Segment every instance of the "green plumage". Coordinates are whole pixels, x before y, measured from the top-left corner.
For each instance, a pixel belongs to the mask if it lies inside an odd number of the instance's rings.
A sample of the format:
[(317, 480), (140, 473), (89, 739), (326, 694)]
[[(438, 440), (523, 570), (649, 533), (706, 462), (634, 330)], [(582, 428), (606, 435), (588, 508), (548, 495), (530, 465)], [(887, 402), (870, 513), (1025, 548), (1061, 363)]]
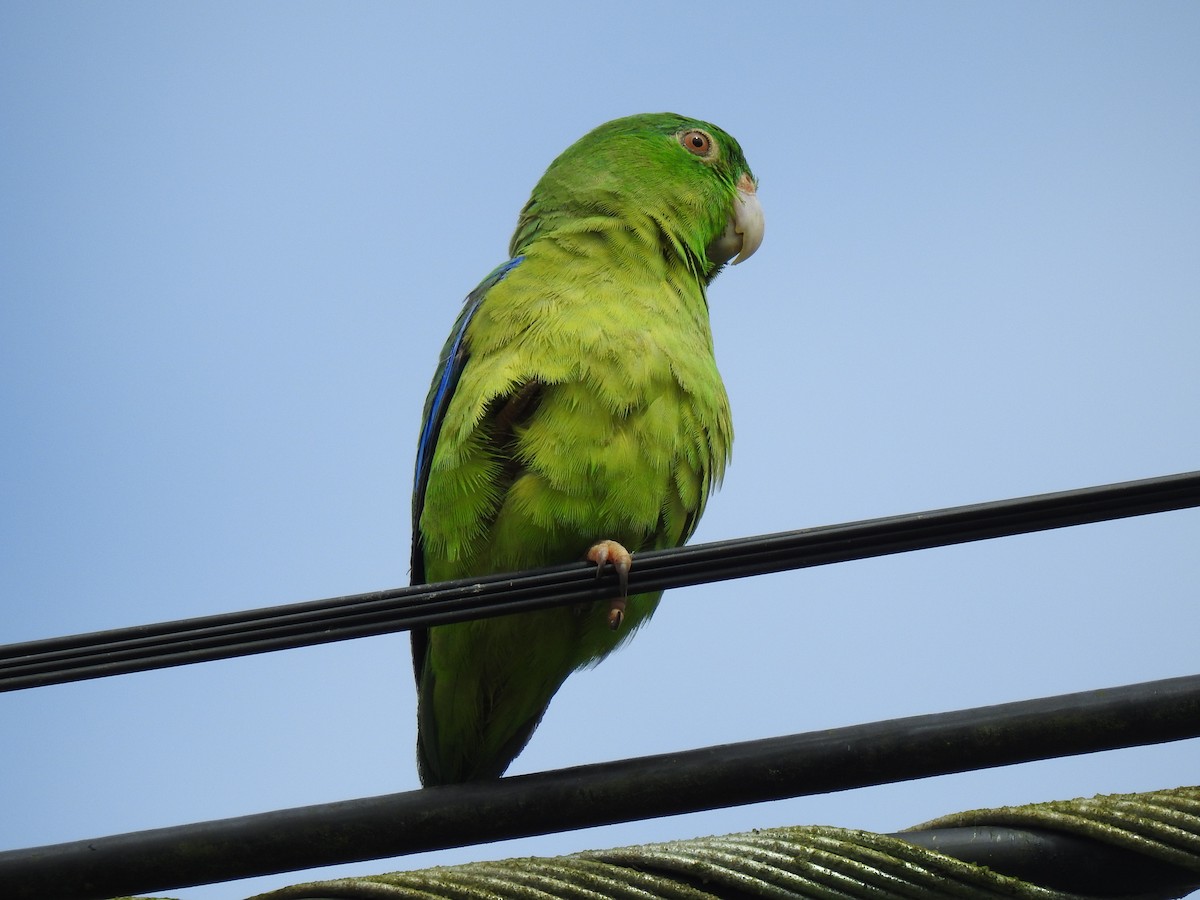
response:
[[(669, 114), (633, 116), (600, 126), (564, 152), (547, 170), (522, 213), (509, 251), (515, 260), (473, 292), (446, 349), (427, 406), (414, 499), (414, 581), (432, 582), (582, 559), (594, 542), (613, 539), (632, 552), (679, 545), (689, 537), (729, 458), (732, 430), (728, 401), (714, 361), (705, 287), (732, 254), (751, 254), (761, 238), (761, 214), (746, 227), (747, 207), (758, 212), (752, 177), (737, 142), (712, 125)], [(418, 759), (422, 782), (431, 785), (500, 775), (525, 744), (558, 687), (573, 670), (596, 664), (652, 614), (660, 594), (630, 597), (623, 625), (612, 631), (603, 604), (512, 615), (413, 632), (413, 650), (419, 697)]]

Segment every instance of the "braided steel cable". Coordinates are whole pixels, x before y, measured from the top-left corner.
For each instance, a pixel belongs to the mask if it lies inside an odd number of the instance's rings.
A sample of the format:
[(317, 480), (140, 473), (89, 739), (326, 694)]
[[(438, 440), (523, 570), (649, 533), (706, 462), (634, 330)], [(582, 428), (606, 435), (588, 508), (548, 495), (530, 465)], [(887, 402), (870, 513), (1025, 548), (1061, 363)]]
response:
[(586, 852), (553, 859), (528, 858), (470, 864), (298, 885), (261, 895), (255, 900), (476, 900), (480, 898), (586, 900), (606, 898), (669, 898), (673, 900), (750, 900), (754, 898), (794, 898), (798, 900), (1000, 900), (1083, 900), (1168, 900), (1200, 888), (1200, 787), (1187, 787), (1141, 794), (1118, 795), (957, 814), (911, 830), (890, 835), (822, 826), (774, 828), (745, 833)]

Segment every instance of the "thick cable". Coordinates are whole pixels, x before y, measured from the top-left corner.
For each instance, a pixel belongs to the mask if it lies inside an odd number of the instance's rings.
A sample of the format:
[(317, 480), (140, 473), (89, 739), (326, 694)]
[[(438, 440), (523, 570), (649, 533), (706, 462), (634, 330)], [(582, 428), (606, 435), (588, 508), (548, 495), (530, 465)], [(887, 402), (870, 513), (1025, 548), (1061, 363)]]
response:
[(306, 807), (0, 853), (0, 896), (10, 900), (89, 900), (466, 845), (841, 790), (1056, 757), (1200, 737), (1200, 675), (1153, 682), (625, 760), (528, 775)]

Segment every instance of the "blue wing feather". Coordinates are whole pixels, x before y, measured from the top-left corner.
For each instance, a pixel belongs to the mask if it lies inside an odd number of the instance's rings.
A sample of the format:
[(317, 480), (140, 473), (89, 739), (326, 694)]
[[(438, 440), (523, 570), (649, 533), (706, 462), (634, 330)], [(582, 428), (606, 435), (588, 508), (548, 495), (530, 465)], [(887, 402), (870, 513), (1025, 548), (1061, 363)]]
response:
[(424, 501), (431, 463), (443, 419), (469, 355), (469, 348), (464, 338), (471, 320), (490, 290), (523, 261), (524, 256), (517, 256), (493, 270), (467, 297), (449, 338), (443, 349), (436, 374), (426, 401), (416, 456), (412, 513), (412, 533), (411, 584), (425, 583), (423, 548), (419, 523)]

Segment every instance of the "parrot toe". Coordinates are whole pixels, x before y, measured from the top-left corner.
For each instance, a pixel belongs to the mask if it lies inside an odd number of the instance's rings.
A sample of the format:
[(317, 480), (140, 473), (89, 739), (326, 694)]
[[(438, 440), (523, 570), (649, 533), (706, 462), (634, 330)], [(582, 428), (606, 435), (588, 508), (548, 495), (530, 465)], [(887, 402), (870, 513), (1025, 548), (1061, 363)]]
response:
[(606, 564), (611, 564), (617, 573), (621, 595), (610, 602), (608, 617), (609, 627), (613, 630), (618, 630), (624, 619), (628, 592), (628, 574), (632, 565), (632, 555), (620, 543), (610, 540), (603, 540), (595, 544), (588, 550), (587, 559), (597, 565), (597, 578), (601, 575)]

